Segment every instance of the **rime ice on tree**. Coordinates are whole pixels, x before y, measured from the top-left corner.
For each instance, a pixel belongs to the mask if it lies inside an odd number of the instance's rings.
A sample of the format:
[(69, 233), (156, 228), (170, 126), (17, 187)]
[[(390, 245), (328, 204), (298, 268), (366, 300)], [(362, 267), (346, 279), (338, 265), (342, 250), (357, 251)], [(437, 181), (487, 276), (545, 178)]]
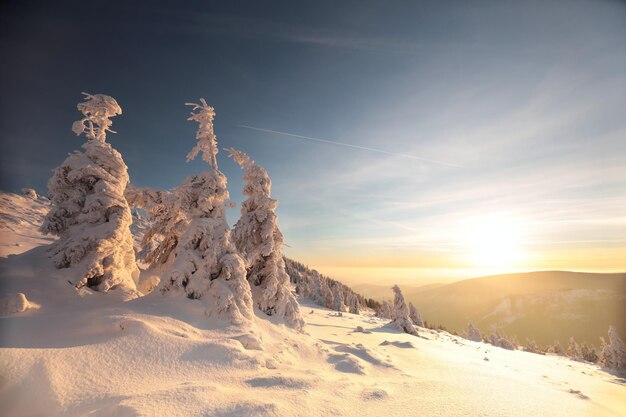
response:
[(150, 268), (163, 268), (169, 265), (173, 257), (172, 256), (179, 240), (189, 223), (188, 213), (181, 208), (175, 192), (145, 188), (137, 188), (129, 185), (126, 190), (125, 195), (130, 205), (145, 210), (152, 220), (152, 225), (145, 233), (141, 242), (141, 250), (138, 254), (138, 258), (148, 264)]
[(193, 160), (201, 152), (204, 161), (209, 163), (214, 170), (218, 169), (216, 157), (218, 152), (216, 135), (214, 134), (213, 121), (215, 114), (214, 108), (208, 105), (203, 97), (200, 100), (201, 104), (191, 103), (186, 103), (186, 105), (193, 106), (193, 110), (188, 120), (195, 121), (200, 125), (196, 134), (197, 143), (187, 156), (187, 161)]
[(419, 312), (415, 306), (410, 302), (409, 305), (409, 314), (410, 318), (414, 325), (421, 327), (424, 327), (424, 323)]
[(83, 93), (86, 99), (76, 107), (85, 117), (73, 124), (72, 129), (78, 135), (85, 133), (89, 141), (82, 145), (85, 152), (77, 151), (70, 155), (54, 172), (48, 183), (49, 194), (52, 206), (41, 228), (43, 233), (59, 236), (59, 240), (50, 246), (50, 252), (57, 268), (70, 268), (75, 271), (72, 275), (73, 284), (77, 287), (87, 286), (95, 290), (105, 292), (115, 289), (122, 291), (129, 297), (136, 296), (136, 280), (139, 274), (133, 248), (133, 238), (130, 231), (132, 217), (124, 192), (129, 180), (126, 166), (120, 154), (106, 142), (106, 134), (112, 123), (109, 118), (121, 114), (122, 110), (112, 97), (99, 94), (94, 95)]
[(603, 345), (601, 349), (600, 358), (599, 362), (603, 367), (621, 370), (626, 370), (626, 346), (619, 336), (615, 327), (611, 325), (608, 331), (609, 340), (607, 344), (603, 339)]
[(404, 298), (400, 289), (396, 284), (392, 288), (394, 292), (394, 299), (392, 315), (392, 319), (391, 325), (396, 328), (405, 332), (413, 335), (417, 335), (417, 331), (413, 325), (409, 316), (409, 309), (405, 302)]
[(174, 259), (164, 275), (162, 292), (182, 292), (190, 299), (202, 299), (206, 306), (206, 312), (209, 317), (221, 317), (236, 324), (253, 319), (252, 298), (249, 285), (246, 279), (246, 270), (244, 261), (231, 241), (230, 232), (225, 216), (225, 200), (229, 197), (226, 185), (226, 177), (218, 170), (215, 156), (217, 152), (217, 142), (213, 130), (214, 109), (201, 98), (201, 104), (191, 104), (194, 111), (189, 120), (197, 121), (200, 125), (196, 137), (198, 142), (188, 156), (188, 161), (202, 152), (202, 159), (211, 165), (211, 169), (189, 177), (174, 191), (177, 202), (177, 210), (181, 210), (189, 220), (189, 224), (178, 241), (174, 250)]
[(282, 253), (284, 238), (278, 227), (275, 211), (278, 202), (271, 198), (271, 181), (265, 169), (256, 163), (247, 155), (240, 151), (230, 148), (229, 153), (245, 172), (244, 176), (245, 184), (243, 194), (248, 197), (242, 204), (241, 215), (233, 230), (233, 235), (236, 246), (245, 258), (248, 269), (247, 275), (252, 291), (254, 301), (260, 310), (269, 315), (277, 315), (284, 318), (287, 324), (297, 329), (301, 329), (304, 324), (299, 311), (299, 306), (291, 291), (289, 277), (285, 270), (285, 265)]
[(341, 312), (345, 310), (344, 299), (342, 289), (340, 284), (336, 283), (333, 287), (333, 309), (336, 311)]
[(468, 330), (467, 339), (470, 340), (478, 342), (482, 341), (482, 336), (480, 331), (478, 328), (474, 327), (472, 323), (468, 323)]

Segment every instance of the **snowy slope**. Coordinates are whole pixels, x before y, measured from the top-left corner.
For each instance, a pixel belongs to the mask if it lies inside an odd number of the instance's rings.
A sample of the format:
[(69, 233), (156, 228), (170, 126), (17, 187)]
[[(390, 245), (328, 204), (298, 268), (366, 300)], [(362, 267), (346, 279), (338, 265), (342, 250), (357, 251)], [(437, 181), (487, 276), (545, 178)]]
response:
[[(564, 358), (509, 351), (422, 329), (418, 338), (386, 328), (379, 318), (346, 314), (342, 316), (305, 302), (302, 306), (308, 334), (299, 334), (283, 326), (272, 324), (266, 316), (258, 315), (253, 328), (241, 329), (203, 317), (194, 301), (152, 294), (130, 302), (121, 302), (108, 295), (86, 290), (79, 294), (63, 280), (62, 273), (52, 267), (42, 246), (22, 255), (1, 260), (1, 283), (4, 291), (23, 293), (41, 307), (0, 319), (2, 338), (0, 353), (0, 408), (3, 416), (290, 416), (331, 415), (364, 416), (396, 415), (445, 416), (469, 415), (506, 416), (548, 415), (553, 416), (626, 416), (626, 389), (624, 382), (592, 365), (574, 362)], [(360, 325), (366, 332), (354, 332)]]
[[(0, 292), (25, 294), (32, 308), (0, 319), (0, 415), (9, 417), (50, 416), (332, 416), (519, 416), (538, 415), (561, 416), (626, 416), (626, 381), (591, 365), (557, 357), (507, 350), (420, 328), (418, 338), (385, 327), (386, 322), (377, 317), (335, 313), (301, 300), (301, 310), (307, 325), (302, 335), (258, 313), (253, 325), (242, 328), (206, 318), (196, 301), (152, 294), (125, 303), (111, 294), (97, 293), (87, 289), (78, 291), (66, 282), (63, 270), (54, 269), (43, 246), (16, 256), (0, 259)], [(26, 234), (36, 229), (36, 220), (30, 220), (21, 231)], [(26, 236), (8, 236), (11, 242)]]
[(55, 238), (51, 236), (44, 236), (38, 229), (50, 207), (50, 201), (45, 197), (40, 197), (35, 199), (25, 196), (10, 193), (0, 192), (0, 257), (5, 257), (12, 254), (17, 254), (41, 245), (51, 243)]

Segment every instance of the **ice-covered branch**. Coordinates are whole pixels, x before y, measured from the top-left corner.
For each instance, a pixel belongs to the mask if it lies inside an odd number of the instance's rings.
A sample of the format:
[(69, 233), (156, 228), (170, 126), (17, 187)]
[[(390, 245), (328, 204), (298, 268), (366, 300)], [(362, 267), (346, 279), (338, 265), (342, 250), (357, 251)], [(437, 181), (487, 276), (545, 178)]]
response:
[(213, 121), (215, 114), (214, 108), (208, 105), (203, 97), (200, 100), (201, 104), (193, 103), (184, 103), (189, 106), (193, 106), (191, 116), (186, 120), (195, 121), (200, 125), (196, 134), (197, 143), (187, 156), (187, 161), (193, 160), (201, 151), (203, 160), (211, 165), (213, 169), (218, 170), (216, 156), (218, 152), (217, 142), (217, 138), (214, 132)]

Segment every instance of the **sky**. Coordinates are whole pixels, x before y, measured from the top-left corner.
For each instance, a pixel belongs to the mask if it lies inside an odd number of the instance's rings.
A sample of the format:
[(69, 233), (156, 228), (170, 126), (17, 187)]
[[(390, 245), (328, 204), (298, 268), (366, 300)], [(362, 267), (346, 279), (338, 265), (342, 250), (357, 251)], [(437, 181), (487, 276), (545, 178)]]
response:
[[(417, 284), (503, 272), (552, 269), (595, 271), (626, 271), (626, 3), (615, 1), (457, 1), (227, 2), (197, 1), (53, 2), (5, 1), (0, 7), (0, 48), (3, 64), (0, 69), (0, 187), (15, 192), (30, 186), (44, 193), (51, 170), (84, 141), (71, 133), (82, 91), (115, 96), (124, 113), (112, 120), (115, 131), (107, 140), (122, 153), (135, 186), (172, 189), (188, 175), (206, 168), (201, 161), (185, 163), (185, 155), (194, 145), (195, 125), (185, 120), (190, 109), (183, 104), (204, 97), (216, 110), (215, 130), (221, 147), (234, 147), (248, 153), (271, 174), (280, 226), (286, 238), (286, 254), (345, 282), (398, 282)], [(227, 175), (232, 201), (242, 202), (242, 172), (220, 151), (218, 166)], [(238, 218), (238, 208), (227, 213), (231, 226)]]

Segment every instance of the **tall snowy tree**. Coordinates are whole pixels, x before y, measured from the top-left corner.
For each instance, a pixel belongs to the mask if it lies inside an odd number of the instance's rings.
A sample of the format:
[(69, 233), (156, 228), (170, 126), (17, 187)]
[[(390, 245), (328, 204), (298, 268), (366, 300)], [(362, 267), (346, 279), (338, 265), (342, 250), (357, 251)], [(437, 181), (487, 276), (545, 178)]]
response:
[(324, 277), (320, 280), (322, 281), (321, 286), (322, 293), (324, 298), (324, 306), (327, 308), (332, 309), (334, 305), (334, 294), (332, 290), (332, 287), (329, 281), (329, 280)]
[(131, 232), (132, 217), (124, 192), (129, 180), (127, 168), (121, 156), (106, 140), (106, 132), (110, 131), (111, 117), (121, 114), (122, 110), (114, 98), (105, 95), (84, 93), (85, 101), (76, 105), (84, 118), (73, 123), (72, 130), (78, 135), (85, 134), (87, 142), (82, 145), (84, 151), (77, 151), (69, 155), (66, 159), (54, 172), (48, 183), (51, 208), (40, 229), (44, 233), (60, 237), (49, 249), (56, 268), (71, 268), (71, 281), (77, 288), (85, 287), (104, 292), (115, 290), (124, 293), (126, 298), (137, 297), (136, 281), (140, 273), (136, 263)]
[(398, 285), (394, 285), (392, 288), (394, 292), (394, 299), (391, 324), (392, 326), (409, 334), (416, 335), (418, 334), (409, 316), (409, 309), (405, 302), (403, 295)]
[(355, 293), (351, 292), (350, 292), (348, 296), (348, 304), (349, 312), (352, 314), (360, 314), (360, 302), (358, 297)]
[(608, 333), (609, 341), (604, 343), (601, 349), (599, 360), (599, 364), (605, 367), (620, 370), (626, 370), (626, 346), (619, 336), (615, 327), (612, 324), (609, 328)]
[(240, 151), (230, 148), (229, 153), (234, 160), (244, 171), (244, 177), (245, 185), (243, 193), (247, 198), (242, 204), (240, 218), (233, 228), (233, 238), (237, 248), (246, 260), (247, 272), (247, 278), (251, 286), (253, 299), (258, 308), (269, 316), (276, 315), (284, 318), (286, 323), (295, 329), (300, 329), (304, 326), (304, 322), (300, 315), (299, 306), (291, 290), (290, 279), (285, 270), (285, 265), (282, 253), (284, 238), (279, 228), (275, 212), (277, 201), (271, 198), (271, 180), (265, 169), (256, 163), (247, 155)]
[(421, 327), (424, 327), (424, 323), (419, 312), (415, 306), (410, 302), (409, 305), (409, 315), (414, 325)]
[(335, 311), (342, 312), (345, 310), (344, 299), (342, 289), (340, 284), (339, 283), (335, 283), (333, 287), (333, 308)]
[(196, 136), (197, 144), (188, 155), (188, 162), (202, 152), (202, 159), (209, 164), (211, 169), (189, 177), (174, 191), (179, 209), (183, 211), (190, 221), (174, 250), (174, 259), (164, 275), (162, 292), (184, 293), (188, 298), (203, 300), (208, 317), (218, 317), (229, 320), (233, 323), (241, 323), (253, 319), (252, 295), (246, 277), (245, 261), (239, 254), (231, 240), (230, 232), (225, 215), (225, 200), (229, 197), (226, 185), (226, 178), (217, 168), (217, 139), (213, 130), (214, 109), (201, 98), (201, 104), (191, 103), (193, 110), (189, 119), (200, 123)]

